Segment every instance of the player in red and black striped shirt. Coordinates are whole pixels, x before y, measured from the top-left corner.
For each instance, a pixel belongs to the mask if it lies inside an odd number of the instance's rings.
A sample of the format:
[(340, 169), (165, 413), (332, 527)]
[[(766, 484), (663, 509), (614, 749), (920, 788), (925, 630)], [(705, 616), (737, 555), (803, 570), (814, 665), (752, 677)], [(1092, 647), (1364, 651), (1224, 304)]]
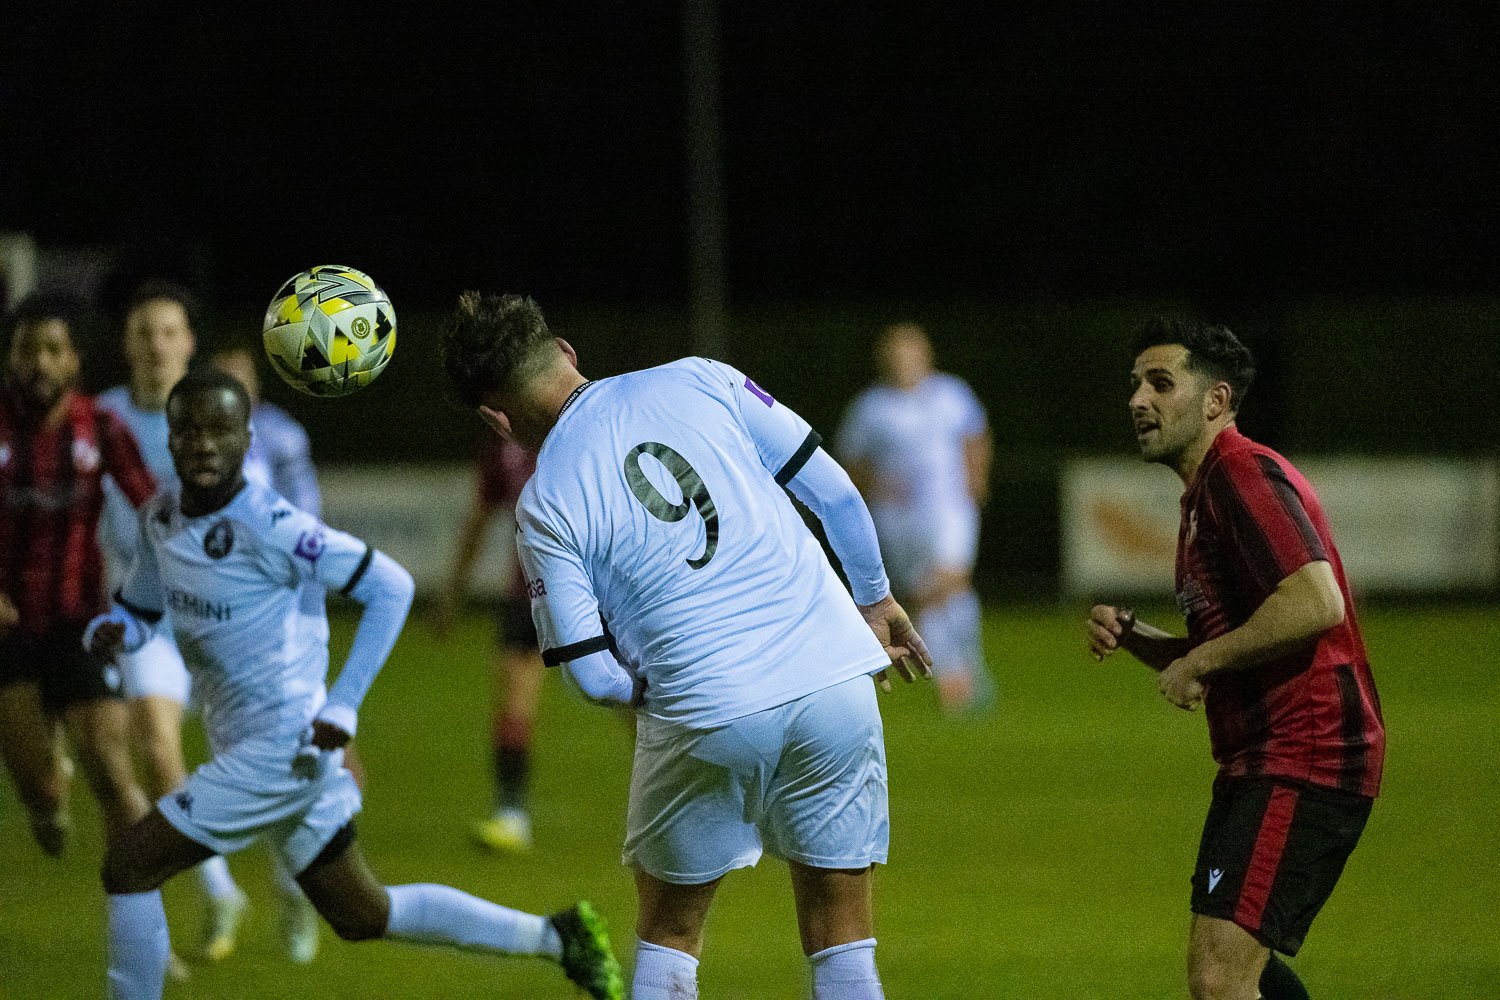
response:
[(51, 854), (61, 852), (67, 837), (67, 766), (57, 748), (56, 727), (63, 725), (100, 807), (107, 837), (124, 830), (146, 812), (148, 803), (133, 775), (128, 744), (128, 714), (120, 696), (118, 672), (86, 655), (80, 640), (88, 619), (106, 609), (100, 552), (96, 537), (102, 502), (100, 479), (110, 473), (138, 506), (156, 489), (128, 428), (75, 389), (80, 367), (70, 303), (36, 297), (21, 304), (6, 324), (11, 332), (6, 380), (0, 392), (0, 751), (27, 807), (38, 843)]
[[(518, 561), (498, 609), (497, 648), (494, 662), (497, 681), (491, 715), (491, 738), (495, 780), (495, 800), (489, 817), (474, 824), (473, 835), (480, 844), (496, 851), (523, 852), (530, 848), (532, 840), (528, 803), (529, 776), (533, 736), (539, 710), (544, 671), (524, 579)], [(483, 550), (490, 523), (500, 511), (513, 515), (520, 493), (535, 469), (535, 457), (515, 443), (486, 432), (477, 455), (476, 482), (467, 513), (458, 530), (449, 578), (438, 607), (437, 622), (446, 633), (466, 593), (475, 560)]]
[(1177, 551), (1176, 587), (1189, 635), (1178, 638), (1135, 619), (1128, 610), (1103, 604), (1094, 608), (1088, 624), (1091, 650), (1097, 658), (1122, 647), (1158, 671), (1162, 695), (1181, 708), (1205, 707), (1215, 760), (1220, 764), (1193, 881), (1189, 977), (1194, 998), (1306, 998), (1304, 986), (1273, 951), (1296, 954), (1315, 915), (1328, 897), (1364, 827), (1380, 782), (1386, 740), (1379, 702), (1344, 574), (1321, 504), (1311, 486), (1284, 457), (1240, 434), (1233, 422), (1255, 372), (1250, 353), (1227, 329), (1158, 319), (1138, 333), (1130, 410), (1142, 456), (1174, 468), (1186, 485)]

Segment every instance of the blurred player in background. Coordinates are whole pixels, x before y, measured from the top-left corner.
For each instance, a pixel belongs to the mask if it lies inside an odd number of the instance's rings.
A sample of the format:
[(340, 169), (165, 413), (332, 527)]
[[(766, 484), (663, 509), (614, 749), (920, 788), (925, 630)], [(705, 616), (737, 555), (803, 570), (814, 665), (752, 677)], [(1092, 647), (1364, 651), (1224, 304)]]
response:
[(987, 501), (993, 445), (983, 408), (968, 385), (957, 377), (934, 370), (932, 345), (924, 329), (912, 323), (888, 326), (876, 344), (876, 359), (882, 382), (863, 391), (850, 406), (835, 437), (836, 451), (869, 505), (896, 596), (913, 609), (915, 624), (932, 651), (942, 705), (951, 712), (988, 706), (995, 692), (983, 655), (980, 602), (973, 585), (981, 506)]
[[(195, 302), (186, 289), (171, 282), (147, 281), (133, 292), (126, 307), (122, 345), (130, 382), (100, 392), (99, 401), (130, 428), (157, 483), (164, 487), (176, 484), (169, 448), (165, 404), (171, 388), (185, 375), (197, 347), (193, 325)], [(179, 786), (186, 777), (181, 733), (190, 685), (187, 671), (170, 629), (164, 627), (142, 648), (119, 658), (125, 694), (129, 700), (135, 747), (143, 762), (148, 792), (156, 798)], [(218, 961), (231, 955), (248, 900), (231, 876), (224, 857), (212, 857), (197, 870), (206, 903), (201, 956)], [(139, 517), (116, 483), (107, 479), (101, 535), (112, 592), (134, 561), (139, 534)]]
[(256, 353), (241, 345), (221, 346), (213, 352), (211, 360), (214, 367), (235, 377), (245, 388), (253, 403), (251, 422), (254, 434), (245, 462), (246, 477), (250, 482), (271, 487), (300, 510), (321, 517), (321, 493), (311, 455), (311, 444), (306, 430), (285, 410), (262, 398)]
[[(475, 824), (474, 834), (478, 842), (494, 850), (524, 852), (533, 844), (528, 805), (528, 790), (533, 737), (541, 695), (543, 670), (523, 575), (518, 564), (498, 608), (494, 690), (491, 719), (491, 743), (496, 795), (490, 817)], [(515, 443), (486, 432), (477, 460), (476, 481), (467, 512), (459, 527), (448, 582), (434, 610), (439, 633), (447, 635), (466, 594), (476, 559), (483, 551), (491, 522), (502, 512), (513, 516), (521, 491), (535, 469), (533, 457)]]
[(1303, 476), (1279, 454), (1242, 436), (1234, 422), (1255, 374), (1252, 355), (1227, 329), (1183, 321), (1155, 320), (1138, 331), (1129, 408), (1142, 457), (1172, 467), (1186, 486), (1177, 553), (1176, 598), (1187, 619), (1188, 636), (1176, 637), (1140, 621), (1124, 607), (1095, 605), (1087, 625), (1090, 652), (1099, 660), (1121, 647), (1155, 670), (1163, 697), (1185, 710), (1205, 705), (1213, 753), (1219, 767), (1192, 881), (1189, 980), (1194, 1000), (1307, 1000), (1301, 980), (1274, 952), (1295, 956), (1365, 827), (1382, 776), (1385, 736), (1379, 701), (1339, 556), (1318, 497)]
[(70, 829), (68, 805), (71, 764), (60, 746), (58, 728), (61, 723), (100, 808), (107, 843), (146, 813), (149, 802), (135, 780), (130, 754), (129, 721), (117, 669), (89, 657), (79, 645), (85, 623), (104, 606), (103, 570), (97, 536), (102, 501), (101, 477), (112, 475), (129, 504), (140, 506), (156, 488), (128, 429), (94, 399), (75, 391), (82, 362), (75, 341), (78, 309), (68, 300), (34, 297), (20, 303), (5, 324), (8, 364), (0, 401), (0, 752), (28, 811), (34, 836), (44, 851), (55, 856), (64, 849)]
[[(250, 439), (251, 402), (241, 383), (225, 373), (205, 372), (183, 378), (167, 399), (171, 451), (180, 486), (157, 494), (141, 516), (139, 553), (108, 614), (95, 618), (83, 639), (97, 656), (141, 647), (170, 609), (203, 706), (213, 757), (111, 846), (101, 875), (108, 898), (109, 995), (122, 1000), (160, 998), (170, 941), (159, 887), (169, 878), (215, 854), (233, 852), (263, 838), (277, 851), (321, 914), (347, 940), (381, 938), (551, 959), (600, 1000), (622, 997), (622, 982), (601, 923), (584, 903), (548, 919), (507, 909), (442, 885), (384, 886), (375, 878), (358, 847), (352, 819), (361, 808), (359, 789), (343, 763), (343, 748), (356, 733), (358, 710), (403, 627), (415, 589), (410, 575), (390, 558), (294, 507), (269, 488), (247, 484), (243, 470)], [(309, 614), (300, 591), (308, 584), (337, 590), (364, 605), (347, 659), (325, 698), (329, 632), (326, 617)]]
[[(883, 995), (874, 959), (872, 868), (887, 859), (888, 825), (883, 729), (871, 676), (897, 665), (908, 681), (928, 670), (921, 641), (889, 589), (873, 525), (856, 489), (802, 419), (730, 367), (697, 357), (600, 381), (585, 380), (570, 344), (552, 337), (536, 304), (526, 297), (464, 294), (445, 338), (444, 362), (456, 394), (502, 436), (538, 453), (537, 468), (518, 501), (518, 545), (545, 662), (563, 666), (589, 698), (639, 707), (624, 859), (635, 867), (638, 905), (634, 1000), (688, 1000), (696, 996), (703, 927), (718, 884), (726, 872), (756, 864), (764, 848), (789, 862), (802, 942), (819, 1000), (873, 1000)], [(818, 515), (854, 589), (852, 599), (782, 489), (788, 487)]]

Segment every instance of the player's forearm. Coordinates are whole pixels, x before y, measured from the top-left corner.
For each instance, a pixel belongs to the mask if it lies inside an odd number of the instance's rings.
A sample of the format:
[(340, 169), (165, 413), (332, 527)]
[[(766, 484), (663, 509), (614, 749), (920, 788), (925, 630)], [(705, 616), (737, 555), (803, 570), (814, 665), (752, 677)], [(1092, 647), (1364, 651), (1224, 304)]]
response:
[(1276, 660), (1308, 645), (1343, 621), (1345, 614), (1343, 596), (1329, 562), (1317, 561), (1306, 565), (1283, 580), (1244, 624), (1202, 645), (1196, 652), (1202, 667), (1199, 676), (1225, 670), (1243, 670)]
[(617, 661), (609, 650), (600, 650), (566, 663), (565, 669), (586, 697), (595, 702), (606, 704), (631, 704), (635, 686), (634, 677)]
[(1188, 638), (1176, 636), (1136, 618), (1132, 624), (1119, 638), (1120, 647), (1152, 669), (1159, 672), (1166, 669), (1168, 665), (1188, 652), (1191, 647)]
[(350, 596), (364, 605), (348, 658), (330, 692), (328, 702), (318, 717), (337, 725), (352, 736), (355, 732), (356, 715), (371, 685), (391, 652), (407, 617), (414, 595), (414, 582), (406, 570), (383, 553), (376, 551), (373, 555), (370, 565)]
[(856, 603), (862, 605), (874, 604), (889, 594), (890, 588), (881, 557), (875, 529), (867, 507), (846, 471), (824, 451), (819, 449), (788, 484), (793, 493), (818, 517), (849, 581)]

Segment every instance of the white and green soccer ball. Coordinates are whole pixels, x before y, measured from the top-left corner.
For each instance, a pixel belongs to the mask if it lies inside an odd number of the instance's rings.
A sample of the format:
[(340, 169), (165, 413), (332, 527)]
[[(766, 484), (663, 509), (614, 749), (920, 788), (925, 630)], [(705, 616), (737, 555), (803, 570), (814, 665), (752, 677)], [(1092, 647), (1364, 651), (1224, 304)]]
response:
[(319, 397), (335, 397), (349, 394), (371, 383), (387, 365), (395, 348), (396, 316), (388, 296), (367, 274), (347, 266), (321, 265), (302, 272), (287, 280), (274, 296), (266, 312), (263, 327), (264, 347), (274, 370), (289, 384), (300, 391)]

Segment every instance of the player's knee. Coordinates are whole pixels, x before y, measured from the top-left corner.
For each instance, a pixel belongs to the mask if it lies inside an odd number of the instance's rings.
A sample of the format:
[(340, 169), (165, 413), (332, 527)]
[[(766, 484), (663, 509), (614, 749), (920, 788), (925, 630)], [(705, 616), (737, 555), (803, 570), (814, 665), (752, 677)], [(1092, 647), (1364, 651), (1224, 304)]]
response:
[(386, 935), (389, 923), (389, 900), (383, 894), (381, 898), (355, 899), (351, 897), (342, 899), (334, 906), (318, 905), (319, 911), (338, 937), (346, 941), (355, 942), (379, 939)]
[[(1210, 955), (1194, 954), (1189, 963), (1189, 989), (1192, 1000), (1233, 1000), (1246, 995), (1244, 991), (1247, 985), (1245, 977), (1240, 970)], [(1251, 992), (1247, 996), (1255, 997), (1254, 981), (1250, 981)]]
[(702, 924), (690, 914), (674, 912), (658, 912), (650, 914), (641, 914), (637, 922), (637, 935), (641, 940), (691, 954), (697, 954), (701, 941)]

